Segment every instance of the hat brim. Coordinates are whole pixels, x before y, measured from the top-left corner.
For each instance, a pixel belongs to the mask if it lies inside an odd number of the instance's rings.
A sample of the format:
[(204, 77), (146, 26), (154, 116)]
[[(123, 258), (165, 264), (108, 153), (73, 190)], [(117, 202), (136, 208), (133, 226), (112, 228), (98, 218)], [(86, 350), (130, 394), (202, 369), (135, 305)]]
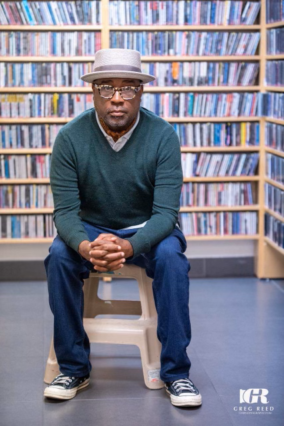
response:
[(95, 80), (99, 79), (108, 78), (129, 78), (141, 80), (143, 84), (145, 84), (155, 80), (154, 76), (148, 74), (135, 72), (131, 71), (117, 71), (114, 70), (110, 71), (102, 71), (89, 73), (84, 75), (80, 77), (83, 81), (91, 83)]

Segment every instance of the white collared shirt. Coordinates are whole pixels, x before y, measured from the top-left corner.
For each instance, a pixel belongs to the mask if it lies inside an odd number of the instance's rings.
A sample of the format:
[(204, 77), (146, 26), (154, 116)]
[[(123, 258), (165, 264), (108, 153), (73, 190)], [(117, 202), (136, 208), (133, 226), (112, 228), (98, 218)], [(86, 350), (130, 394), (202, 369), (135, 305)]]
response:
[(121, 150), (126, 143), (130, 138), (134, 130), (138, 124), (139, 123), (140, 115), (140, 111), (138, 111), (138, 115), (135, 123), (133, 127), (126, 133), (122, 136), (115, 142), (114, 141), (112, 137), (107, 134), (101, 125), (99, 118), (96, 111), (96, 117), (98, 125), (100, 129), (106, 138), (110, 145), (113, 150), (117, 152)]

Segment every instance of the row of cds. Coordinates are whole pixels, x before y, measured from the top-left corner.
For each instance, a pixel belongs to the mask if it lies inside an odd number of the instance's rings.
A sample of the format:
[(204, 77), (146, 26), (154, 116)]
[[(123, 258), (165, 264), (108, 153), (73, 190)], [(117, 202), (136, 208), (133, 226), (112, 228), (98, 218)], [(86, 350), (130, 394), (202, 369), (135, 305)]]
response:
[(257, 212), (216, 212), (208, 213), (202, 212), (204, 213), (180, 213), (179, 217), (182, 229), (186, 236), (209, 235), (253, 235), (257, 234)]
[(257, 116), (261, 111), (261, 93), (238, 93), (234, 92), (232, 93), (157, 93), (159, 94), (144, 93), (142, 97), (141, 105), (158, 115), (164, 117), (222, 117), (231, 116), (235, 117), (240, 116)]
[(50, 155), (33, 155), (29, 154), (25, 155), (8, 155), (0, 154), (0, 177), (13, 179), (14, 178), (18, 179), (37, 178), (49, 178), (50, 166)]
[(260, 9), (260, 2), (250, 1), (194, 1), (184, 0), (174, 1), (169, 0), (165, 1), (110, 1), (109, 5), (110, 25), (117, 25), (191, 25), (228, 25), (245, 24), (250, 25), (254, 24)]
[(101, 1), (92, 0), (92, 1), (79, 0), (75, 1), (30, 1), (25, 0), (21, 1), (10, 1), (12, 2), (2, 1), (0, 4), (0, 24), (5, 25), (70, 25), (91, 24), (93, 25), (100, 24), (101, 20)]
[(29, 238), (51, 238), (55, 237), (57, 233), (56, 228), (53, 221), (53, 217), (51, 214), (37, 215), (0, 215), (0, 238), (22, 238), (20, 239)]
[(266, 74), (265, 78), (266, 82), (267, 85), (278, 86), (283, 86), (284, 84), (284, 61), (267, 61), (266, 64)]
[(5, 148), (12, 149), (23, 148), (27, 149), (32, 148), (52, 148), (56, 137), (59, 131), (64, 125), (51, 125), (47, 124), (35, 125), (37, 124), (29, 125), (20, 125), (0, 125), (0, 148)]
[(251, 205), (255, 204), (255, 198), (252, 183), (191, 183), (184, 183), (182, 189), (180, 200), (180, 204), (182, 207), (193, 206), (203, 207), (232, 206), (238, 206)]
[(72, 63), (66, 62), (54, 63), (46, 62), (44, 63), (0, 63), (0, 87), (79, 87), (88, 87), (89, 83), (84, 82), (80, 77), (85, 74), (91, 72), (93, 67), (91, 63)]
[(266, 207), (267, 207), (280, 215), (284, 217), (284, 191), (266, 182), (265, 187), (265, 203)]
[[(142, 71), (148, 74), (157, 76), (156, 80), (149, 85), (157, 86), (243, 86), (255, 84), (259, 69), (259, 63), (229, 62), (182, 62), (158, 63), (142, 63)], [(93, 67), (93, 63), (71, 63), (67, 62), (53, 63), (49, 62), (37, 63), (14, 63), (2, 62), (0, 65), (0, 87), (36, 87), (40, 86), (47, 87), (78, 87), (89, 86), (89, 83), (84, 82), (80, 77), (85, 74), (91, 72)], [(272, 72), (270, 78), (272, 78)]]
[(266, 145), (272, 148), (277, 149), (281, 151), (284, 151), (284, 126), (273, 123), (272, 123), (267, 122), (265, 128), (265, 141)]
[(115, 48), (134, 49), (139, 51), (143, 55), (192, 55), (205, 56), (216, 55), (220, 56), (227, 55), (255, 55), (260, 39), (260, 32), (226, 32), (211, 31), (207, 32), (195, 31), (165, 31), (161, 32), (139, 31), (124, 32), (114, 31), (110, 31), (110, 47)]
[(96, 51), (101, 49), (101, 32), (76, 32), (78, 31), (60, 32), (19, 32), (21, 31), (12, 32), (0, 32), (0, 56), (41, 56), (45, 57), (54, 56), (54, 57), (61, 56), (94, 56)]
[(273, 29), (267, 30), (267, 54), (271, 54), (271, 55), (284, 53), (284, 27), (280, 27)]
[[(202, 147), (255, 146), (259, 146), (259, 123), (255, 122), (235, 122), (231, 123), (171, 123), (174, 129), (178, 135), (181, 146)], [(11, 149), (24, 148), (52, 148), (55, 139), (59, 131), (64, 125), (55, 125), (44, 124), (38, 125), (34, 124), (26, 125), (6, 125), (4, 124), (0, 126), (0, 148), (7, 148)], [(275, 137), (269, 131), (270, 136), (268, 140), (274, 148)], [(281, 135), (282, 139), (284, 134), (283, 127), (279, 126), (282, 131)], [(267, 126), (268, 130), (272, 127)], [(280, 140), (278, 136), (276, 140)]]
[(160, 62), (142, 63), (142, 72), (156, 76), (156, 80), (150, 83), (150, 85), (157, 86), (234, 86), (240, 85), (243, 86), (256, 84), (256, 81), (259, 69), (259, 63), (231, 62), (211, 62), (206, 61), (202, 62), (172, 62), (168, 63), (164, 62)]
[(0, 208), (53, 208), (53, 197), (50, 185), (42, 185), (35, 184), (31, 185), (0, 185)]
[(259, 123), (243, 122), (240, 123), (236, 122), (234, 123), (189, 123), (185, 124), (175, 123), (172, 124), (179, 137), (182, 146), (199, 147), (218, 147), (241, 146), (255, 146), (259, 145)]
[(39, 94), (16, 94), (0, 95), (0, 113), (1, 117), (10, 117), (14, 118), (25, 117), (62, 117), (66, 118), (70, 117), (74, 117), (80, 114), (86, 110), (93, 107), (93, 98), (92, 94), (58, 94), (56, 93), (52, 94), (43, 93)]
[(265, 235), (269, 238), (281, 248), (283, 249), (284, 247), (284, 222), (279, 220), (272, 216), (267, 213), (265, 213), (264, 223), (265, 225)]
[(201, 177), (234, 176), (251, 176), (255, 174), (258, 163), (259, 155), (258, 153), (244, 154), (212, 154), (204, 153), (198, 154), (182, 153), (181, 158), (183, 173), (184, 177), (200, 176)]
[(269, 153), (266, 153), (266, 173), (268, 177), (269, 178), (276, 181), (282, 184), (284, 184), (284, 158), (279, 156), (274, 155)]
[[(261, 104), (261, 93), (248, 93), (244, 92), (240, 93), (232, 92), (234, 93), (160, 93), (154, 94), (148, 93), (144, 93), (142, 97), (141, 106), (150, 110), (161, 117), (231, 117), (245, 116), (252, 117), (261, 114), (262, 109)], [(0, 114), (3, 118), (8, 117), (16, 118), (21, 117), (74, 117), (86, 110), (93, 107), (93, 94), (73, 94), (55, 93), (51, 94), (47, 93), (35, 94), (2, 94), (0, 97)]]

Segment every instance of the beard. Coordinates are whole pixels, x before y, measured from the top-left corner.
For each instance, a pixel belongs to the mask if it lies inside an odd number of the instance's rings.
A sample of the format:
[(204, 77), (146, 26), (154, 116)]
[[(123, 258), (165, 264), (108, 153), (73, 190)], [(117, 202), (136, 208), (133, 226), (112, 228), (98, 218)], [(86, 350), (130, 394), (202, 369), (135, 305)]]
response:
[(131, 125), (134, 120), (136, 115), (131, 114), (130, 115), (128, 111), (121, 109), (119, 111), (120, 115), (114, 115), (116, 114), (112, 110), (103, 115), (102, 118), (104, 122), (111, 131), (118, 132), (125, 130)]

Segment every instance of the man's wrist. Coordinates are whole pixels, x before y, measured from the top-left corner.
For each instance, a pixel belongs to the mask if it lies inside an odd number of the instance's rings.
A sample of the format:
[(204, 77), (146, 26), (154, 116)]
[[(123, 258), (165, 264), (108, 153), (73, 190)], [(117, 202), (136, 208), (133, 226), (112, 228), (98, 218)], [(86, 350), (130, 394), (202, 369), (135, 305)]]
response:
[(85, 257), (89, 252), (90, 250), (89, 245), (90, 241), (88, 240), (83, 240), (79, 245), (78, 250), (79, 254), (85, 258), (87, 257)]
[(133, 256), (134, 252), (132, 244), (128, 241), (130, 240), (125, 240), (125, 241), (127, 245), (127, 250), (125, 250), (126, 252), (125, 254), (127, 255), (124, 257), (128, 258)]

